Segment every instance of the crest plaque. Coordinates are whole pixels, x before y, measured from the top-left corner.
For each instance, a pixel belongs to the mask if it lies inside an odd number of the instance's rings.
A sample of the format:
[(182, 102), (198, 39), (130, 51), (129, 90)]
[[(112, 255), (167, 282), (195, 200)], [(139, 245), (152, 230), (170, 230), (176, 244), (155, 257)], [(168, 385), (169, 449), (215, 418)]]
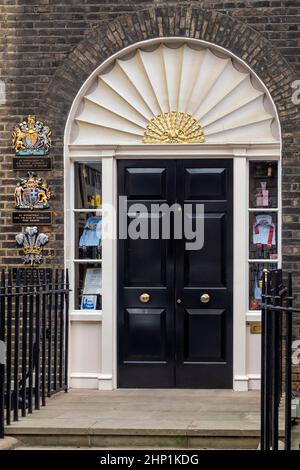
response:
[(26, 227), (24, 232), (18, 233), (15, 238), (18, 245), (23, 247), (24, 254), (22, 258), (24, 264), (29, 264), (33, 265), (35, 264), (39, 264), (43, 261), (42, 252), (44, 245), (48, 243), (49, 239), (47, 235), (43, 233), (39, 233), (37, 226), (30, 227)]
[(17, 156), (34, 156), (32, 155), (43, 156), (48, 155), (51, 147), (51, 129), (41, 121), (36, 120), (36, 116), (29, 115), (27, 119), (15, 126), (12, 136), (12, 145)]
[(27, 172), (27, 178), (19, 178), (19, 181), (16, 186), (14, 193), (15, 205), (16, 209), (26, 210), (41, 209), (45, 209), (49, 208), (49, 201), (52, 196), (52, 192), (46, 180), (42, 178), (37, 176), (34, 172)]

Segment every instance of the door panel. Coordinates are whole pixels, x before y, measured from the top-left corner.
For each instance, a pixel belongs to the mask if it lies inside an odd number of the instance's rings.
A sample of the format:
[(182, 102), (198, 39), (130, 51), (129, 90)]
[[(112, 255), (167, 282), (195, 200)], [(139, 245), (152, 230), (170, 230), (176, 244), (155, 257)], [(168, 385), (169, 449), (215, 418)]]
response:
[(138, 168), (127, 168), (125, 178), (126, 194), (129, 199), (166, 199), (166, 188), (167, 168), (149, 168), (141, 167), (143, 168), (136, 167)]
[(186, 324), (185, 327), (186, 331), (185, 340), (185, 356), (184, 360), (190, 362), (216, 361), (220, 362), (224, 362), (225, 358), (225, 353), (226, 335), (224, 330), (226, 326), (225, 319), (225, 311), (221, 309), (188, 309), (184, 311)]
[(196, 287), (200, 285), (212, 287), (224, 287), (226, 283), (226, 257), (225, 253), (226, 247), (226, 214), (222, 213), (217, 214), (205, 213), (204, 238), (204, 246), (200, 251), (185, 250), (184, 255), (184, 260), (185, 286)]
[[(193, 217), (196, 211), (196, 204), (204, 204), (204, 246), (198, 251), (187, 251), (185, 239), (176, 241), (176, 266), (175, 270), (176, 288), (176, 297), (182, 301), (176, 307), (176, 387), (232, 388), (232, 260), (232, 162), (228, 160), (222, 161), (177, 161), (177, 198), (180, 205), (191, 204)], [(206, 304), (200, 300), (203, 294), (208, 295), (209, 300)]]
[[(126, 283), (127, 287), (132, 286), (139, 286), (144, 285), (156, 287), (162, 287), (166, 286), (167, 266), (167, 252), (168, 246), (165, 240), (139, 240), (141, 239), (134, 240), (128, 239), (125, 244), (125, 253), (126, 271), (125, 269)], [(151, 269), (145, 269), (145, 266), (151, 266)]]
[[(193, 224), (199, 215), (196, 211), (196, 204), (204, 204), (204, 245), (201, 250), (186, 250), (186, 240), (167, 240), (135, 239), (119, 240), (118, 247), (118, 387), (139, 387), (232, 388), (232, 174), (232, 162), (228, 160), (195, 160), (159, 161), (144, 160), (140, 161), (120, 161), (118, 165), (118, 195), (127, 195), (129, 206), (133, 203), (144, 203), (149, 210), (151, 203), (190, 204)], [(127, 210), (127, 225), (136, 219), (136, 213), (132, 210)], [(151, 297), (147, 305), (141, 302), (140, 297), (145, 292)], [(148, 227), (150, 232), (151, 214), (146, 213), (141, 216), (149, 222)], [(208, 303), (203, 303), (200, 298), (204, 293), (210, 296)], [(165, 214), (159, 214), (160, 220)]]
[[(167, 240), (154, 240), (150, 239), (133, 239), (119, 240), (118, 249), (118, 387), (174, 387), (175, 364), (174, 351), (174, 260), (173, 245)], [(160, 161), (119, 161), (118, 166), (118, 189), (119, 195), (127, 196), (129, 205), (143, 203), (149, 209), (151, 203), (171, 203), (175, 194), (174, 180), (175, 176), (175, 169), (172, 162)], [(134, 210), (129, 209), (127, 213), (127, 224), (137, 219)], [(141, 302), (140, 297), (145, 292), (151, 297), (147, 304)], [(141, 212), (144, 221), (150, 221), (152, 216)]]
[(205, 200), (222, 200), (226, 199), (226, 169), (217, 167), (215, 168), (185, 168), (184, 180), (185, 186), (185, 192), (184, 199), (188, 200), (192, 199)]
[(126, 309), (125, 316), (125, 328), (126, 336), (125, 341), (126, 345), (125, 350), (125, 361), (143, 361), (147, 360), (166, 361), (166, 310), (153, 308), (145, 309), (137, 308), (135, 309)]

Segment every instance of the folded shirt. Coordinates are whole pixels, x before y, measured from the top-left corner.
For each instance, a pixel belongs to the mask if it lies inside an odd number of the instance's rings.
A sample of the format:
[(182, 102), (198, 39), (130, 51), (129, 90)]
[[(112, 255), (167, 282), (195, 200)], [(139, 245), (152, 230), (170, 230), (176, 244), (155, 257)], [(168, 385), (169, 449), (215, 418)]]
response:
[(253, 244), (272, 245), (276, 245), (276, 235), (275, 224), (272, 223), (272, 218), (270, 215), (262, 214), (255, 217), (255, 221), (253, 225)]
[(97, 246), (101, 245), (102, 237), (102, 218), (98, 216), (92, 216), (90, 217), (89, 217), (85, 225), (84, 230), (80, 238), (79, 245), (80, 247), (89, 246)]

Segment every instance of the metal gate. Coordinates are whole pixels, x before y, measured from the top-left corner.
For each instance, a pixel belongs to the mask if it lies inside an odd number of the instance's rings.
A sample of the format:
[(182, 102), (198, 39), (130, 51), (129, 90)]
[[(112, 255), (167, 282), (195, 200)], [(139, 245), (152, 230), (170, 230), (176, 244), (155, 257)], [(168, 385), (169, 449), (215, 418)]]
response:
[(284, 440), (284, 450), (291, 450), (292, 408), (292, 337), (293, 315), (300, 312), (300, 309), (293, 307), (293, 298), (292, 275), (288, 272), (287, 281), (283, 281), (282, 269), (269, 272), (265, 270), (264, 274), (262, 296), (262, 362), (261, 367), (262, 371), (261, 380), (261, 450), (277, 450), (279, 446), (279, 440)]
[(4, 437), (4, 425), (18, 420), (20, 415), (24, 417), (28, 414), (46, 405), (46, 397), (63, 390), (67, 391), (68, 385), (69, 290), (68, 272), (63, 270), (41, 269), (17, 269), (6, 272), (2, 270), (0, 292), (0, 343), (1, 347), (0, 368), (0, 437)]

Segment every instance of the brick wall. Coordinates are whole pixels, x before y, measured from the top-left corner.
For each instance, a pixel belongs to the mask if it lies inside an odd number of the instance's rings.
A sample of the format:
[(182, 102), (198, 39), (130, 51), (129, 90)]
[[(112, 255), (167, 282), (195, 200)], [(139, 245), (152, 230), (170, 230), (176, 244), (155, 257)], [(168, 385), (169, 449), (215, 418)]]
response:
[[(2, 183), (0, 187), (0, 248), (1, 262), (3, 266), (16, 264), (18, 260), (14, 238), (19, 228), (10, 224), (13, 207), (13, 194), (17, 173), (13, 172), (11, 161), (13, 152), (10, 146), (11, 132), (14, 124), (31, 112), (47, 121), (48, 113), (43, 103), (46, 94), (50, 102), (59, 90), (49, 87), (52, 78), (74, 48), (92, 31), (110, 22), (118, 16), (144, 10), (149, 6), (156, 6), (164, 8), (167, 3), (171, 11), (175, 12), (175, 5), (181, 6), (181, 12), (185, 12), (188, 4), (197, 7), (220, 12), (224, 15), (224, 26), (228, 15), (240, 21), (259, 32), (270, 41), (300, 76), (300, 1), (234, 1), (222, 2), (205, 0), (194, 2), (172, 2), (127, 0), (121, 1), (70, 0), (2, 0), (0, 8), (0, 58), (1, 62), (0, 77), (6, 84), (7, 104), (0, 106), (0, 165)], [(57, 115), (51, 125), (54, 133), (52, 154), (55, 169), (49, 174), (42, 174), (49, 178), (55, 193), (55, 199), (51, 202), (54, 213), (54, 224), (51, 228), (41, 227), (46, 232), (50, 232), (50, 242), (46, 251), (46, 263), (53, 265), (60, 265), (63, 255), (63, 215), (61, 209), (63, 205), (62, 158), (62, 129), (66, 116)], [(290, 207), (285, 216), (285, 238), (290, 242), (284, 246), (285, 259), (289, 266), (295, 269), (300, 282), (300, 223), (298, 217), (298, 209), (300, 205), (300, 190), (297, 184), (300, 168), (295, 154), (299, 141), (294, 141), (295, 145), (287, 156), (289, 161), (289, 167), (285, 173), (290, 176), (283, 184), (285, 203)], [(223, 34), (228, 34), (225, 27)]]
[[(199, 37), (227, 47), (248, 62), (268, 86), (279, 112), (283, 133), (283, 249), (284, 268), (293, 270), (297, 293), (300, 293), (300, 169), (299, 149), (300, 137), (299, 112), (291, 101), (291, 82), (300, 76), (300, 0), (238, 1), (216, 1), (172, 2), (128, 0), (2, 0), (0, 7), (0, 79), (5, 82), (8, 102), (0, 107), (0, 262), (3, 267), (17, 265), (20, 260), (14, 238), (20, 227), (11, 225), (11, 213), (13, 209), (13, 195), (17, 173), (12, 171), (11, 133), (14, 125), (30, 113), (46, 120), (53, 130), (53, 148), (51, 153), (54, 163), (54, 170), (48, 174), (40, 172), (41, 176), (48, 177), (55, 194), (52, 204), (54, 223), (52, 227), (40, 227), (50, 235), (45, 264), (53, 266), (61, 266), (63, 255), (63, 131), (70, 104), (83, 81), (99, 63), (114, 52), (135, 41), (161, 35), (173, 35)], [(298, 337), (300, 337), (300, 327), (296, 325)], [(119, 22), (115, 20), (120, 15), (124, 15)]]

